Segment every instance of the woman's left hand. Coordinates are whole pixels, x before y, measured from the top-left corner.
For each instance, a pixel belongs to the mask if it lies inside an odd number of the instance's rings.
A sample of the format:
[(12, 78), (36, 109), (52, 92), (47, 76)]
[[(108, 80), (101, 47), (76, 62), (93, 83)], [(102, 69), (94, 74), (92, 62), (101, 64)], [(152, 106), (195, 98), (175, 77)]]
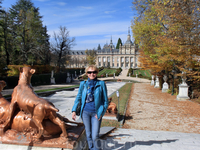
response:
[(96, 117), (99, 121), (102, 117), (101, 115), (99, 119), (98, 118), (96, 113), (95, 117)]
[(76, 118), (76, 112), (72, 112), (72, 118), (75, 122)]

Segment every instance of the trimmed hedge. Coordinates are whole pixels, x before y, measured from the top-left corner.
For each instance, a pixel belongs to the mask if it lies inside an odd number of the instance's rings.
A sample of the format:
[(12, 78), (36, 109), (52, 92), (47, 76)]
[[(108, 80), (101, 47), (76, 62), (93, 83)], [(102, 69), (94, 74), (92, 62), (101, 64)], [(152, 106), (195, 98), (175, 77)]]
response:
[[(51, 73), (47, 73), (45, 74), (33, 74), (31, 79), (31, 83), (33, 86), (44, 85), (50, 85), (51, 83)], [(73, 69), (75, 68), (69, 68), (71, 69), (67, 69), (67, 72), (65, 72), (55, 73), (54, 76), (56, 84), (59, 84), (66, 83), (67, 73), (68, 71), (71, 74), (71, 78), (73, 73), (73, 77), (76, 77), (74, 76), (75, 74), (75, 70), (78, 77), (80, 75), (80, 71), (81, 69), (82, 73), (84, 73), (84, 69), (83, 68), (79, 69), (77, 68)], [(4, 88), (6, 89), (10, 88), (14, 88), (18, 83), (19, 78), (19, 74), (18, 76), (14, 76), (0, 77), (0, 80), (4, 80), (7, 84), (8, 85)]]

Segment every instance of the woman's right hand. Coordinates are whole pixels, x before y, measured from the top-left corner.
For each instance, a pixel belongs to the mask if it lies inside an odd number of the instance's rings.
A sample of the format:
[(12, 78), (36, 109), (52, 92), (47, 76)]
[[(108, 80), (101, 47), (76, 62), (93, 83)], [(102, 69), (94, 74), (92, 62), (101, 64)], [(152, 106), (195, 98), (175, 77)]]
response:
[(72, 112), (72, 118), (75, 122), (76, 116), (76, 112)]

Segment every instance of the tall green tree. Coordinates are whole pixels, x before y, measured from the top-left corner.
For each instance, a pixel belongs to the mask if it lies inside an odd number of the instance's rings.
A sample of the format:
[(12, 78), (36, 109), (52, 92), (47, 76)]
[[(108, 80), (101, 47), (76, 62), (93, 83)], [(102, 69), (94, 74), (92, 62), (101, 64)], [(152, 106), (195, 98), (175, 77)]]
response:
[(44, 29), (42, 25), (42, 16), (40, 16), (39, 12), (39, 8), (34, 7), (34, 4), (29, 0), (18, 0), (14, 6), (13, 4), (9, 11), (10, 13), (10, 17), (13, 22), (11, 27), (13, 31), (13, 35), (15, 40), (14, 42), (19, 52), (19, 57), (17, 58), (20, 58), (24, 64), (29, 63), (33, 64), (33, 62), (37, 63), (35, 59), (35, 58), (39, 58), (42, 57), (40, 51), (40, 49), (41, 45), (45, 44), (46, 40), (47, 37), (43, 37)]
[(97, 49), (97, 50), (101, 50), (101, 47), (99, 43)]
[(0, 18), (1, 16), (0, 25), (0, 60), (1, 58), (0, 66), (2, 66), (1, 68), (7, 64), (9, 64), (9, 62), (7, 62), (7, 59), (5, 59), (4, 43), (5, 42), (4, 39), (5, 25), (5, 19), (6, 21), (7, 17), (5, 17), (5, 11), (3, 10), (1, 4), (2, 6), (2, 0), (0, 0)]
[(119, 46), (122, 45), (122, 42), (120, 38), (119, 37), (117, 44), (116, 49), (119, 49)]
[(1, 24), (1, 29), (2, 33), (1, 35), (2, 47), (2, 51), (5, 53), (6, 65), (9, 65), (11, 63), (11, 59), (14, 54), (13, 53), (13, 49), (12, 44), (13, 46), (12, 30), (10, 27), (11, 25), (11, 21), (9, 17), (9, 12), (3, 11), (1, 14), (1, 19), (2, 17)]

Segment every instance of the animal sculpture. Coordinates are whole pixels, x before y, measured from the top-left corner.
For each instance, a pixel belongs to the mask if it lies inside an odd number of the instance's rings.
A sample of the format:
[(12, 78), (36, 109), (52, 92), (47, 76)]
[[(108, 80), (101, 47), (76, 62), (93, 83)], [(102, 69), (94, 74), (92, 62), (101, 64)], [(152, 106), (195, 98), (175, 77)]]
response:
[[(9, 106), (9, 102), (3, 97), (1, 93), (0, 94), (0, 123), (1, 125), (5, 123), (8, 116)], [(6, 85), (7, 84), (3, 81), (0, 81), (0, 91), (4, 90), (3, 89)]]
[[(31, 115), (19, 110), (20, 109), (16, 109), (13, 116), (14, 116), (10, 122), (11, 122), (11, 126), (10, 124), (12, 130), (16, 130), (16, 131), (25, 133), (29, 132), (33, 132), (33, 134), (37, 133), (37, 127), (32, 119)], [(8, 118), (10, 110), (10, 107), (11, 103), (4, 98), (1, 93), (0, 94), (0, 128), (3, 129)], [(42, 123), (43, 127), (44, 127), (44, 131), (43, 135), (53, 135), (51, 136), (59, 134), (62, 132), (61, 128), (50, 120), (48, 119), (44, 119)], [(79, 123), (71, 121), (66, 118), (61, 116), (60, 114), (56, 113), (56, 114), (59, 118), (61, 120), (65, 122), (65, 128), (67, 129), (70, 125), (66, 124), (68, 123), (75, 124), (79, 126), (84, 125), (81, 123)], [(6, 85), (7, 84), (3, 81), (0, 81), (0, 92), (1, 92)], [(1, 135), (4, 133), (2, 132), (0, 133), (2, 133)]]
[(112, 102), (112, 98), (108, 98), (109, 102), (108, 107), (106, 113), (112, 113), (117, 114), (117, 108), (116, 104)]
[(17, 107), (22, 111), (28, 114), (30, 114), (31, 119), (37, 128), (38, 130), (38, 134), (34, 137), (39, 139), (40, 138), (41, 138), (44, 132), (44, 128), (42, 123), (44, 119), (48, 119), (52, 122), (60, 127), (62, 131), (61, 137), (66, 137), (67, 139), (67, 134), (64, 121), (61, 121), (61, 120), (56, 113), (57, 111), (58, 113), (58, 109), (54, 107), (51, 103), (46, 100), (37, 96), (31, 85), (31, 80), (32, 74), (36, 73), (35, 72), (35, 69), (31, 69), (30, 67), (22, 67), (24, 68), (20, 68), (20, 72), (18, 84), (14, 89), (12, 94), (11, 105), (11, 110), (9, 118), (9, 120), (12, 118)]
[[(11, 110), (10, 103), (3, 97), (1, 93), (0, 94), (0, 134), (2, 135), (5, 130), (10, 126), (8, 126), (9, 118), (9, 114)], [(0, 80), (0, 93), (6, 85), (6, 82), (2, 80), (1, 82)]]

